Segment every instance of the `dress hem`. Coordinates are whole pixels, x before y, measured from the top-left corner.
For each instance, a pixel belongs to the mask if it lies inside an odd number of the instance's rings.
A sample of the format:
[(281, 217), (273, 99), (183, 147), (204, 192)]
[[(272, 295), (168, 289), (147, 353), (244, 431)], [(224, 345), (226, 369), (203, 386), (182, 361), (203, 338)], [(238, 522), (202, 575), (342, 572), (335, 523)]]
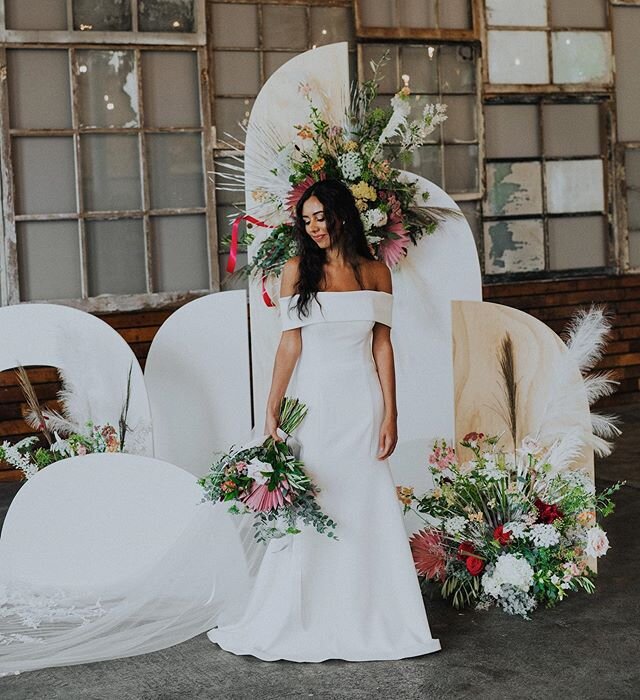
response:
[(210, 641), (225, 651), (238, 655), (247, 656), (252, 656), (260, 660), (269, 662), (282, 660), (298, 663), (320, 663), (331, 660), (339, 660), (351, 662), (378, 661), (388, 661), (421, 656), (440, 651), (441, 647), (439, 640), (432, 640), (432, 643), (400, 650), (388, 651), (378, 653), (372, 652), (365, 654), (334, 654), (313, 658), (302, 658), (291, 655), (271, 655), (257, 649), (245, 647), (241, 650), (231, 645), (227, 645), (215, 638), (216, 630), (212, 630), (206, 634)]

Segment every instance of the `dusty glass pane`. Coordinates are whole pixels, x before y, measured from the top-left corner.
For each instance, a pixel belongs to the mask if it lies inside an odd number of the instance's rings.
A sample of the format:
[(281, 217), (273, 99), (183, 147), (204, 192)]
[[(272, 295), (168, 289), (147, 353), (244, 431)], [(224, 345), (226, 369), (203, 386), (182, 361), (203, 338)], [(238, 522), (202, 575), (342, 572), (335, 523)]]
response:
[(595, 216), (573, 217), (552, 218), (548, 219), (549, 241), (549, 266), (552, 270), (575, 269), (606, 266), (607, 262), (606, 245), (606, 223), (604, 217)]
[(523, 219), (521, 220), (507, 220), (487, 222), (484, 225), (484, 246), (485, 274), (498, 274), (535, 271), (544, 269), (544, 237), (543, 222), (538, 219)]
[(133, 294), (146, 292), (145, 271), (145, 251), (142, 219), (126, 219), (111, 221), (87, 221), (86, 229), (89, 287), (89, 296), (96, 296), (102, 294)]
[(77, 30), (112, 31), (128, 31), (132, 30), (131, 11), (131, 0), (73, 0), (73, 27)]
[(45, 222), (22, 222), (17, 224), (18, 263), (21, 301), (81, 298), (80, 263), (78, 225), (76, 221), (49, 221)]
[(547, 32), (535, 31), (488, 31), (489, 74), (490, 82), (494, 84), (545, 84), (549, 82), (549, 77), (547, 53)]
[(545, 152), (547, 157), (562, 157), (596, 155), (601, 155), (601, 140), (600, 109), (597, 104), (545, 104), (543, 108), (544, 138)]
[[(228, 205), (224, 205), (216, 207), (216, 218), (218, 235), (219, 247), (219, 252), (228, 252), (229, 248), (228, 238), (230, 237), (233, 220), (242, 213), (236, 206)], [(243, 249), (246, 247), (242, 245), (241, 248)], [(233, 193), (223, 193), (228, 195)], [(220, 196), (217, 200), (220, 201)]]
[(609, 32), (583, 32), (552, 32), (552, 53), (553, 81), (558, 84), (567, 83), (595, 83), (608, 84), (612, 82), (611, 36)]
[[(400, 74), (407, 74), (410, 78), (409, 85), (413, 93), (438, 93), (438, 67), (439, 51), (435, 47), (419, 46), (400, 46)], [(395, 88), (401, 88), (402, 83)]]
[(163, 292), (204, 290), (209, 288), (208, 260), (206, 226), (205, 216), (190, 216), (153, 217), (151, 221), (153, 234), (153, 252), (155, 283), (155, 291)]
[(607, 24), (606, 10), (607, 0), (581, 0), (577, 3), (576, 0), (550, 0), (551, 12), (551, 26), (561, 28), (606, 28)]
[(67, 50), (16, 50), (8, 49), (7, 54), (7, 68), (9, 96), (10, 123), (12, 128), (71, 128), (71, 105), (69, 79), (68, 54)]
[(445, 3), (441, 0), (439, 7), (439, 28), (468, 29), (472, 28), (471, 9), (471, 0), (445, 0)]
[(239, 5), (215, 3), (210, 5), (212, 12), (212, 20), (211, 25), (214, 48), (251, 48), (259, 46), (257, 9), (256, 5)]
[(475, 89), (475, 57), (473, 47), (468, 45), (460, 45), (458, 46), (442, 46), (439, 50), (441, 77), (441, 89), (443, 93), (473, 93)]
[(442, 187), (442, 152), (440, 146), (423, 146), (415, 150), (412, 154), (412, 160), (407, 169), (426, 178), (437, 185)]
[(484, 205), (484, 214), (488, 216), (511, 216), (537, 214), (542, 214), (542, 197), (541, 164), (537, 162), (500, 162), (500, 163), (486, 163), (487, 190)]
[(154, 209), (167, 208), (204, 207), (204, 191), (201, 144), (200, 134), (148, 134), (147, 139), (151, 205)]
[(447, 105), (447, 111), (448, 117), (443, 126), (444, 142), (455, 143), (477, 141), (477, 136), (476, 125), (477, 121), (476, 114), (476, 100), (475, 96), (457, 96), (449, 95), (444, 100)]
[(638, 38), (640, 34), (640, 9), (635, 7), (611, 6), (613, 32), (615, 40), (615, 50), (616, 72), (615, 79), (617, 126), (618, 141), (640, 141), (640, 120), (638, 116), (640, 112), (640, 51), (638, 51)]
[(85, 211), (136, 210), (141, 209), (141, 194), (138, 141), (135, 135), (90, 134), (81, 136), (82, 180)]
[(627, 190), (627, 205), (628, 229), (640, 230), (640, 191), (634, 190)]
[(139, 0), (138, 5), (139, 29), (145, 32), (195, 32), (194, 0), (159, 0)]
[(479, 188), (478, 165), (478, 146), (447, 145), (445, 148), (444, 159), (445, 181), (444, 188), (449, 194), (467, 192), (477, 192)]
[(547, 0), (512, 0), (486, 0), (486, 18), (488, 26), (547, 26)]
[(395, 11), (395, 0), (356, 0), (359, 4), (361, 21), (362, 25), (366, 27), (378, 26), (379, 27), (390, 27), (394, 25)]
[(296, 6), (263, 5), (263, 46), (266, 48), (303, 49), (307, 48), (307, 32), (306, 11), (304, 7)]
[(5, 0), (5, 20), (7, 29), (24, 30), (64, 30), (68, 28), (67, 23), (66, 0), (43, 0), (39, 2), (20, 0)]
[(551, 213), (586, 212), (603, 211), (605, 207), (603, 169), (603, 162), (599, 159), (592, 160), (556, 161), (546, 161), (545, 168), (547, 210)]
[(214, 56), (215, 70), (215, 85), (216, 95), (257, 95), (260, 86), (259, 54), (255, 52), (247, 52), (241, 51), (237, 52), (217, 51)]
[(640, 267), (640, 231), (629, 231), (629, 267), (636, 268)]
[(433, 28), (437, 27), (437, 23), (436, 4), (435, 0), (404, 0), (401, 2), (397, 3), (397, 15), (396, 26), (414, 28)]
[(363, 65), (364, 79), (367, 80), (372, 77), (371, 62), (378, 63), (385, 54), (388, 56), (388, 60), (382, 68), (378, 77), (382, 79), (379, 84), (379, 92), (382, 94), (393, 94), (398, 90), (401, 71), (399, 70), (398, 57), (398, 47), (378, 44), (364, 44), (362, 47), (362, 61)]
[(274, 72), (292, 58), (300, 54), (281, 51), (276, 52), (264, 52), (264, 61), (265, 79), (269, 78)]
[(485, 136), (486, 158), (515, 158), (536, 157), (540, 155), (538, 108), (534, 105), (485, 105), (484, 109), (485, 117)]
[(81, 126), (106, 127), (134, 127), (139, 125), (138, 102), (138, 89), (133, 50), (81, 50), (77, 52), (75, 69), (78, 81), (80, 122)]
[(75, 174), (73, 138), (69, 137), (15, 137), (12, 141), (16, 192), (16, 213), (21, 214), (56, 213), (76, 213)]
[(145, 125), (159, 127), (172, 126), (177, 127), (200, 126), (199, 78), (196, 53), (179, 51), (143, 51), (142, 56), (142, 72)]
[(311, 7), (310, 12), (310, 24), (311, 44), (319, 46), (335, 42), (346, 41), (353, 43), (355, 36), (355, 32), (353, 20), (353, 12), (350, 8), (344, 7)]
[(242, 127), (247, 126), (254, 99), (246, 98), (216, 98), (215, 103), (215, 127), (218, 140), (225, 140), (229, 138), (224, 134), (230, 134), (244, 143), (245, 135)]
[(628, 187), (640, 188), (640, 149), (627, 149), (625, 153), (625, 181)]
[(247, 264), (247, 252), (239, 252), (236, 260), (236, 273), (230, 275), (227, 271), (227, 266), (229, 258), (229, 254), (221, 254), (218, 256), (219, 262), (219, 272), (221, 283), (221, 287), (222, 291), (226, 291), (247, 289), (248, 285), (246, 277), (237, 271)]

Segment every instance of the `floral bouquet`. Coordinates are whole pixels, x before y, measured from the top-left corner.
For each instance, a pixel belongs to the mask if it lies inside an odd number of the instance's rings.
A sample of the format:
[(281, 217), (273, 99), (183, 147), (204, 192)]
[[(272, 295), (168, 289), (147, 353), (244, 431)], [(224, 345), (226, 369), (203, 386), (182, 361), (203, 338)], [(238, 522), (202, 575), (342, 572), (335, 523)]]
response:
[[(403, 177), (393, 164), (396, 159), (405, 162), (446, 117), (446, 104), (426, 104), (417, 119), (410, 119), (412, 106), (409, 76), (403, 76), (404, 85), (391, 100), (388, 108), (373, 105), (377, 97), (378, 72), (383, 60), (372, 64), (374, 78), (353, 88), (351, 104), (339, 123), (332, 123), (330, 105), (319, 106), (314, 98), (311, 86), (303, 83), (299, 89), (310, 105), (307, 123), (294, 125), (291, 139), (287, 144), (274, 143), (271, 133), (265, 133), (262, 140), (269, 146), (270, 158), (266, 168), (269, 173), (251, 193), (260, 215), (275, 226), (252, 220), (271, 229), (244, 271), (258, 276), (279, 275), (284, 263), (296, 253), (293, 219), (297, 203), (306, 189), (316, 181), (327, 178), (339, 179), (347, 184), (354, 196), (371, 249), (377, 257), (393, 268), (406, 254), (410, 243), (416, 244), (423, 236), (433, 233), (444, 216), (459, 214), (456, 210), (426, 206), (429, 192), (419, 193), (416, 183)], [(244, 176), (240, 166), (232, 162), (221, 162), (220, 166), (229, 170), (216, 173), (224, 183), (217, 188), (235, 191), (244, 191)], [(250, 244), (254, 237), (250, 229), (239, 242)], [(231, 246), (237, 245), (239, 239), (231, 237)]]
[(435, 583), (456, 608), (473, 605), (481, 609), (496, 605), (509, 613), (526, 617), (539, 603), (549, 607), (564, 599), (569, 591), (595, 591), (594, 573), (589, 567), (589, 559), (603, 556), (609, 548), (607, 536), (597, 523), (597, 515), (608, 516), (615, 508), (610, 496), (623, 485), (619, 483), (597, 494), (590, 477), (581, 470), (560, 470), (554, 466), (554, 449), (543, 447), (528, 437), (514, 453), (500, 450), (497, 437), (487, 437), (481, 433), (468, 433), (460, 444), (472, 450), (474, 458), (460, 465), (454, 449), (444, 441), (437, 441), (429, 458), (430, 469), (434, 479), (434, 488), (418, 499), (410, 489), (399, 487), (398, 494), (406, 509), (414, 509), (428, 525), (412, 537), (411, 546), (418, 574)]
[[(254, 517), (255, 539), (265, 542), (270, 539), (300, 533), (299, 524), (313, 526), (317, 531), (335, 539), (335, 522), (322, 512), (314, 497), (320, 491), (312, 482), (303, 469), (303, 463), (297, 459), (287, 441), (276, 442), (272, 437), (267, 437), (255, 445), (250, 445), (223, 455), (211, 468), (210, 473), (198, 482), (204, 492), (204, 501), (231, 502), (229, 511), (233, 513), (251, 513)], [(279, 425), (284, 434), (290, 435), (304, 419), (307, 409), (299, 400), (285, 397), (281, 404)]]

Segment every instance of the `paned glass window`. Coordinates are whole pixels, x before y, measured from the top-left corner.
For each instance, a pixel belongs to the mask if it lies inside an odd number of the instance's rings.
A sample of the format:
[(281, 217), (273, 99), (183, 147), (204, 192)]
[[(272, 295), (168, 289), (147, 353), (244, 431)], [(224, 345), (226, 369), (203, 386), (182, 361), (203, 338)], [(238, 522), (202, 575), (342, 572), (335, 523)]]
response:
[(473, 18), (473, 10), (471, 0), (355, 0), (358, 15), (359, 31), (364, 31), (368, 28), (437, 29), (452, 29), (463, 30), (472, 28)]

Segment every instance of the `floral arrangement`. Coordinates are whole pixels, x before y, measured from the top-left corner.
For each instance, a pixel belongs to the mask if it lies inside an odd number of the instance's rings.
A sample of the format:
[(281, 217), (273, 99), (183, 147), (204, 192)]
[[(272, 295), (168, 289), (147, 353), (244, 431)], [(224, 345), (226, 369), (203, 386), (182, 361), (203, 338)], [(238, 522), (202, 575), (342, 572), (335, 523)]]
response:
[(74, 399), (73, 382), (59, 370), (63, 387), (58, 396), (63, 408), (61, 413), (40, 404), (35, 391), (26, 371), (22, 366), (18, 366), (16, 372), (19, 384), (26, 402), (27, 409), (24, 415), (26, 423), (41, 434), (27, 437), (15, 444), (4, 441), (0, 446), (0, 459), (15, 468), (22, 471), (26, 479), (32, 478), (38, 471), (55, 462), (66, 458), (94, 453), (115, 452), (125, 452), (125, 442), (130, 428), (127, 422), (130, 399), (132, 366), (129, 368), (125, 398), (116, 428), (108, 422), (98, 426), (91, 420), (82, 423), (73, 409)]
[[(314, 99), (312, 88), (304, 83), (299, 89), (309, 103), (309, 117), (307, 123), (294, 125), (291, 139), (287, 144), (273, 143), (271, 134), (264, 134), (264, 142), (270, 146), (272, 156), (265, 168), (270, 174), (250, 193), (262, 218), (276, 224), (272, 226), (248, 217), (241, 217), (272, 229), (244, 270), (259, 276), (279, 275), (284, 263), (296, 253), (293, 218), (297, 202), (308, 187), (319, 180), (331, 177), (345, 182), (353, 193), (370, 246), (375, 256), (394, 268), (406, 254), (410, 244), (434, 232), (439, 221), (449, 214), (456, 215), (458, 211), (436, 207), (427, 207), (428, 192), (420, 193), (415, 182), (405, 179), (394, 165), (395, 160), (405, 161), (446, 118), (446, 104), (426, 104), (418, 119), (410, 119), (412, 107), (408, 75), (403, 76), (404, 85), (391, 100), (388, 108), (375, 105), (381, 62), (371, 64), (374, 75), (372, 79), (353, 88), (351, 103), (340, 123), (331, 123), (330, 107), (321, 108)], [(222, 162), (229, 169), (216, 174), (225, 182), (219, 189), (244, 191), (244, 175), (239, 164)], [(231, 245), (252, 243), (254, 235), (249, 229), (241, 239), (231, 237)]]
[[(238, 450), (232, 449), (218, 459), (212, 467), (209, 474), (198, 482), (203, 489), (205, 501), (231, 503), (229, 511), (236, 514), (252, 514), (254, 518), (255, 538), (262, 542), (287, 535), (301, 533), (300, 525), (313, 526), (318, 532), (335, 539), (336, 523), (323, 513), (314, 497), (319, 491), (305, 472), (303, 463), (295, 456), (287, 440), (277, 442), (271, 437), (261, 439), (257, 444), (246, 446)], [(282, 431), (289, 436), (294, 431), (305, 417), (307, 409), (299, 400), (285, 396), (281, 405), (279, 425)]]
[(454, 448), (443, 441), (436, 441), (428, 460), (435, 487), (419, 498), (408, 488), (398, 487), (398, 495), (406, 510), (412, 509), (422, 517), (428, 526), (411, 537), (411, 548), (419, 576), (435, 583), (456, 608), (472, 605), (481, 609), (496, 605), (508, 613), (526, 617), (539, 605), (552, 606), (565, 598), (569, 591), (585, 590), (590, 593), (595, 590), (594, 573), (589, 566), (589, 559), (604, 556), (609, 548), (606, 534), (597, 523), (597, 515), (604, 517), (613, 512), (612, 494), (621, 487), (620, 482), (597, 494), (589, 476), (583, 470), (557, 469), (556, 446), (547, 449), (528, 437), (514, 453), (498, 448), (498, 438), (470, 432), (460, 444), (473, 452), (473, 459), (461, 464)]

